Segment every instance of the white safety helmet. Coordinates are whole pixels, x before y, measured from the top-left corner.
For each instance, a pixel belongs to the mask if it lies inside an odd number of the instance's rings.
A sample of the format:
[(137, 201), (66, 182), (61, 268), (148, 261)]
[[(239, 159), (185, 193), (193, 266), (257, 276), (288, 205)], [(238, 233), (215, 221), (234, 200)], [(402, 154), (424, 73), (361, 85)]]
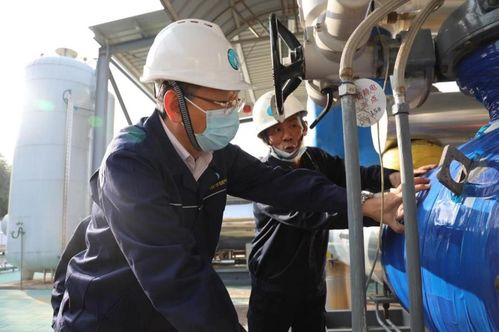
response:
[(223, 90), (242, 90), (250, 88), (249, 84), (244, 81), (237, 54), (218, 25), (211, 22), (199, 19), (185, 19), (171, 23), (158, 33), (148, 53), (141, 81), (148, 83), (157, 83), (164, 80), (178, 81)]
[[(278, 123), (278, 122), (274, 117), (272, 113), (272, 103), (275, 103), (275, 91), (272, 90), (259, 97), (253, 108), (253, 120), (256, 127), (257, 135), (259, 138), (263, 138), (262, 135), (264, 131)], [(284, 120), (298, 113), (302, 113), (303, 117), (307, 112), (297, 98), (291, 94), (286, 99), (283, 106), (284, 108)]]

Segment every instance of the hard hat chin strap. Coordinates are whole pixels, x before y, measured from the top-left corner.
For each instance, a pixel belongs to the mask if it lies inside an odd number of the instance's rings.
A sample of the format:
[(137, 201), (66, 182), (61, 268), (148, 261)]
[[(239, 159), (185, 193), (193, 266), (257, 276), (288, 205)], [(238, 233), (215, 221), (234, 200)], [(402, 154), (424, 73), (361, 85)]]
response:
[(171, 86), (177, 97), (178, 103), (184, 126), (186, 133), (191, 143), (196, 150), (202, 151), (202, 150), (197, 141), (195, 137), (194, 131), (192, 125), (192, 123), (188, 111), (185, 100), (184, 95), (180, 87), (176, 81), (170, 81), (169, 79), (168, 84)]

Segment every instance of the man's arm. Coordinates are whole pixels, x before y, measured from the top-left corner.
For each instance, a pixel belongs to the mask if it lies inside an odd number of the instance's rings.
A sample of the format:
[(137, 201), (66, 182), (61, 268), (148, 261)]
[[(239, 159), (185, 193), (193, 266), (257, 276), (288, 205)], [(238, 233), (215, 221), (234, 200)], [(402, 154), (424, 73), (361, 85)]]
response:
[[(383, 223), (388, 225), (393, 230), (398, 233), (402, 233), (404, 230), (404, 226), (399, 222), (403, 219), (402, 191), (399, 185), (395, 191), (384, 193), (384, 209), (382, 214), (381, 209), (382, 196), (378, 194), (371, 199), (368, 199), (362, 206), (363, 215), (371, 218), (379, 222), (383, 217)], [(430, 188), (429, 179), (420, 177), (416, 177), (415, 180), (415, 191), (417, 192), (429, 189)]]
[(345, 188), (336, 185), (319, 172), (306, 169), (285, 169), (281, 167), (270, 167), (235, 146), (230, 146), (227, 151), (228, 173), (228, 194), (276, 207), (289, 211), (322, 212), (337, 213), (339, 217), (346, 218), (347, 211), (346, 192)]
[[(338, 218), (331, 213), (311, 212), (288, 211), (271, 206), (259, 203), (254, 203), (254, 210), (255, 216), (264, 216), (275, 220), (288, 226), (303, 229), (317, 229), (321, 228), (334, 229), (344, 229), (348, 228), (348, 222), (346, 218)], [(384, 193), (384, 210), (382, 216), (381, 208), (382, 197), (380, 193), (376, 194), (372, 199), (368, 199), (362, 206), (362, 212), (364, 217), (364, 223), (371, 225), (373, 220), (379, 223), (381, 220), (396, 232), (401, 233), (404, 231), (404, 226), (399, 222), (403, 219), (402, 198), (402, 194), (401, 185), (391, 192)], [(425, 178), (415, 178), (415, 188), (416, 192), (429, 189), (429, 179)]]
[[(394, 173), (398, 173), (398, 171), (387, 168), (383, 169), (383, 175), (385, 179), (384, 188), (381, 188), (381, 167), (377, 165), (366, 167), (360, 167), (360, 172), (361, 188), (364, 190), (368, 190), (373, 192), (377, 192), (382, 190), (386, 190), (392, 187), (389, 179)], [(320, 149), (315, 149), (317, 156), (321, 161), (321, 165), (325, 165), (320, 169), (329, 179), (339, 186), (346, 187), (346, 176), (344, 160), (337, 156), (331, 155), (325, 151)]]
[[(314, 212), (324, 212), (337, 213), (339, 218), (347, 219), (347, 206), (346, 189), (336, 185), (320, 173), (305, 169), (297, 169), (291, 170), (278, 167), (273, 168), (265, 165), (236, 146), (232, 146), (235, 150), (231, 151), (233, 155), (228, 158), (231, 165), (228, 178), (228, 194), (278, 207), (285, 210), (294, 210)], [(385, 198), (383, 221), (397, 232), (403, 232), (403, 226), (399, 222), (402, 218), (401, 211), (402, 197), (401, 193), (386, 193)], [(363, 215), (380, 223), (381, 209), (381, 197), (374, 197), (369, 204), (363, 206)], [(419, 178), (415, 186), (417, 191), (429, 189), (429, 179)]]
[(320, 229), (343, 229), (348, 228), (347, 220), (338, 218), (333, 214), (326, 212), (306, 212), (285, 210), (264, 204), (260, 203), (254, 203), (253, 212), (254, 210), (255, 217), (264, 218), (271, 218), (278, 222), (294, 228), (307, 230)]

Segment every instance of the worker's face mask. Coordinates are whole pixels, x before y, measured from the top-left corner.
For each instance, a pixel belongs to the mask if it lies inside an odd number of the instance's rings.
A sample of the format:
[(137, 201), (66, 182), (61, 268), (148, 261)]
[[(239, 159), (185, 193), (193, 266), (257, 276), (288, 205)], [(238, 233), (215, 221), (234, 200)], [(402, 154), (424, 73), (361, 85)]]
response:
[(234, 109), (228, 109), (224, 108), (215, 110), (205, 111), (206, 117), (206, 128), (203, 133), (195, 134), (196, 140), (203, 151), (214, 151), (222, 149), (229, 144), (229, 143), (235, 136), (239, 127), (239, 115), (235, 106)]
[(287, 152), (283, 150), (278, 149), (274, 147), (271, 147), (271, 155), (278, 159), (286, 161), (291, 161), (300, 159), (304, 152), (305, 152), (306, 148), (305, 146), (301, 145), (299, 148), (292, 152)]

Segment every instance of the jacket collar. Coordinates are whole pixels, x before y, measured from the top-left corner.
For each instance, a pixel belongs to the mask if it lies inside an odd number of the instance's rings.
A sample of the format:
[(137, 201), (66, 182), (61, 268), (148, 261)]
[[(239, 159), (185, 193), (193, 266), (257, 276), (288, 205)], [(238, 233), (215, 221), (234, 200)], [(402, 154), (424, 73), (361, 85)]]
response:
[(142, 120), (141, 122), (147, 133), (150, 133), (156, 151), (158, 151), (162, 164), (166, 166), (173, 175), (181, 176), (182, 180), (182, 185), (186, 188), (192, 190), (197, 190), (197, 183), (181, 158), (173, 146), (161, 123), (161, 115), (160, 111), (156, 109), (151, 116)]

